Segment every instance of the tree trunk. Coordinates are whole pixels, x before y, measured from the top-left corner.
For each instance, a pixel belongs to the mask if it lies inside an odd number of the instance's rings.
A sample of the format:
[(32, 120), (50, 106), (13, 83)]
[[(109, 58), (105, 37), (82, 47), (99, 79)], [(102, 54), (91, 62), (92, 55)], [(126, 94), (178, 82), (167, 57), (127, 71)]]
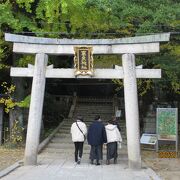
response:
[[(24, 98), (24, 93), (23, 82), (23, 78), (12, 78), (12, 84), (16, 86), (15, 91), (13, 95), (14, 100), (17, 102), (19, 102), (23, 100)], [(18, 120), (21, 126), (22, 125), (23, 127), (23, 112), (22, 108), (17, 107), (13, 110), (10, 110), (9, 119), (9, 125), (10, 129), (11, 129), (13, 125), (15, 120)]]
[(3, 107), (4, 106), (0, 105), (0, 145), (2, 145), (2, 139), (3, 125), (3, 114), (4, 110), (3, 112)]

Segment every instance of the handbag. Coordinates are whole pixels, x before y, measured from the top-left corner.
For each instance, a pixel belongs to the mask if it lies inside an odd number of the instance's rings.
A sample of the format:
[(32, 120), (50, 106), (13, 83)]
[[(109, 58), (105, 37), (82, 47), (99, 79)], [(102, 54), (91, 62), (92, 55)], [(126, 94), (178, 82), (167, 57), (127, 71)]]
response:
[(77, 122), (76, 123), (76, 124), (79, 129), (83, 135), (84, 137), (84, 142), (86, 139), (86, 137), (82, 130), (80, 128)]
[(122, 149), (122, 142), (117, 142), (118, 148), (118, 149)]

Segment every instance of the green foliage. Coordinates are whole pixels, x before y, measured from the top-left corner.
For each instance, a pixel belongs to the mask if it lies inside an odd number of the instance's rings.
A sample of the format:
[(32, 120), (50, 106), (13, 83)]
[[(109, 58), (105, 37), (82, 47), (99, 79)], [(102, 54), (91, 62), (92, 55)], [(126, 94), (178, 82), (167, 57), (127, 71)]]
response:
[(7, 114), (10, 110), (11, 109), (15, 109), (13, 108), (17, 105), (16, 104), (13, 100), (11, 95), (13, 95), (11, 94), (15, 91), (15, 87), (14, 85), (10, 85), (10, 86), (5, 82), (4, 81), (1, 85), (1, 86), (3, 89), (3, 91), (6, 96), (7, 97), (4, 97), (0, 98), (0, 104), (4, 104), (5, 106), (5, 111)]
[(4, 43), (2, 39), (2, 32), (0, 32), (0, 62), (5, 56), (5, 50), (3, 46), (3, 42)]
[(18, 107), (29, 108), (30, 104), (31, 96), (29, 95), (26, 97), (25, 98), (23, 101), (19, 102), (16, 103), (16, 104)]
[(16, 0), (16, 1), (19, 6), (19, 7), (27, 9), (26, 10), (26, 11), (31, 13), (32, 12), (31, 8), (31, 4), (35, 1), (33, 0)]
[(138, 79), (137, 84), (139, 96), (143, 96), (144, 95), (151, 89), (152, 89), (153, 85), (152, 80), (148, 79), (144, 80), (140, 79)]
[(18, 64), (17, 65), (21, 67), (27, 67), (29, 63), (30, 64), (34, 64), (34, 61), (35, 57), (31, 55), (24, 55), (23, 57), (18, 60)]
[(6, 44), (7, 44), (3, 39), (3, 34), (1, 30), (0, 31), (0, 71), (1, 69), (5, 69), (9, 68), (9, 65), (6, 63), (5, 62), (9, 53), (8, 48)]
[[(3, 32), (22, 33), (26, 32), (27, 34), (39, 36), (61, 38), (116, 38), (164, 32), (179, 32), (180, 26), (180, 22), (179, 17), (180, 13), (179, 2), (172, 0), (145, 0), (147, 1), (139, 0), (63, 0), (7, 0), (3, 0), (0, 6), (0, 69), (9, 68), (8, 59), (12, 47), (4, 41)], [(137, 63), (141, 62), (146, 68), (161, 68), (163, 73), (163, 80), (165, 83), (159, 83), (162, 89), (166, 85), (168, 89), (178, 94), (180, 90), (180, 70), (180, 48), (178, 43), (180, 39), (179, 34), (171, 35), (171, 42), (161, 45), (161, 53), (156, 55), (144, 56), (138, 57)], [(95, 67), (100, 67), (105, 68), (110, 67), (114, 64), (120, 65), (119, 58), (118, 56), (102, 56), (100, 57), (94, 57), (95, 61)], [(142, 81), (138, 81), (138, 88), (141, 96), (151, 88), (153, 88), (153, 83), (147, 79)], [(19, 63), (16, 65), (25, 67), (29, 63), (33, 63), (33, 56), (25, 56), (19, 59)]]
[(31, 95), (30, 97), (30, 95), (26, 97), (23, 101), (19, 102), (15, 102), (13, 98), (12, 99), (12, 94), (13, 94), (15, 90), (15, 86), (11, 84), (12, 85), (8, 85), (7, 82), (3, 82), (1, 85), (1, 87), (4, 89), (2, 90), (4, 95), (6, 95), (6, 97), (4, 97), (0, 98), (0, 104), (4, 104), (5, 106), (5, 112), (8, 113), (9, 113), (10, 109), (14, 109), (15, 106), (26, 108), (28, 108), (30, 104)]
[(116, 55), (107, 55), (105, 56), (94, 56), (94, 68), (113, 68), (113, 65), (121, 65), (121, 61), (120, 56)]
[(10, 148), (16, 148), (22, 146), (24, 141), (24, 128), (23, 128), (18, 120), (15, 120), (12, 128), (11, 129), (7, 128), (4, 129), (4, 146)]
[(0, 10), (1, 14), (0, 19), (0, 26), (2, 29), (3, 24), (4, 25), (8, 26), (14, 29), (20, 29), (19, 26), (19, 20), (14, 17), (12, 9), (12, 4), (8, 1), (4, 2), (6, 3), (1, 3), (0, 6)]
[(23, 134), (24, 128), (22, 127), (21, 126), (19, 122), (20, 121), (15, 120), (13, 126), (11, 130), (10, 140), (12, 144), (17, 145), (22, 144), (23, 140)]
[(119, 79), (113, 79), (112, 82), (117, 85), (116, 89), (115, 89), (117, 92), (121, 90), (124, 86), (123, 85), (123, 80)]
[[(153, 88), (153, 84), (152, 80), (148, 79), (145, 80), (139, 79), (137, 80), (138, 94), (140, 96), (141, 96), (145, 95), (147, 92)], [(118, 91), (119, 91), (124, 87), (123, 82), (123, 80), (118, 79), (114, 79), (112, 80), (116, 85), (117, 86), (115, 90)]]
[(4, 64), (2, 62), (5, 57), (5, 49), (3, 45), (4, 41), (2, 39), (2, 32), (0, 32), (0, 69), (4, 68)]

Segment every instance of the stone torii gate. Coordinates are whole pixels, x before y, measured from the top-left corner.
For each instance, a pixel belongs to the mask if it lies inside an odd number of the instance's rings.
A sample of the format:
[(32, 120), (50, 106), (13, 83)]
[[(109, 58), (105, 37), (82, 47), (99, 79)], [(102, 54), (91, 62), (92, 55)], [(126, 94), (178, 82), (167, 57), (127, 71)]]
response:
[[(155, 53), (159, 52), (159, 42), (169, 41), (170, 35), (169, 33), (135, 37), (118, 39), (99, 39), (93, 40), (81, 39), (57, 39), (33, 37), (10, 34), (6, 33), (5, 36), (5, 40), (8, 41), (13, 42), (13, 52), (18, 53), (36, 54), (35, 61), (35, 65), (27, 68), (11, 68), (11, 76), (18, 77), (33, 77), (31, 96), (31, 100), (29, 112), (27, 135), (25, 153), (25, 165), (33, 165), (37, 164), (37, 155), (39, 142), (40, 130), (42, 115), (43, 102), (44, 98), (45, 82), (46, 78), (80, 78), (103, 79), (124, 79), (125, 108), (126, 114), (127, 143), (129, 168), (134, 168), (138, 169), (141, 168), (140, 138), (139, 125), (139, 121), (137, 89), (137, 85), (136, 78), (161, 78), (161, 69), (142, 69), (136, 68), (135, 61), (135, 54)], [(93, 54), (122, 54), (122, 68), (114, 69), (94, 69), (94, 77), (82, 76), (75, 77), (74, 73), (74, 69), (56, 69), (51, 66), (47, 66), (48, 59), (48, 55), (74, 55), (73, 46), (93, 46)]]

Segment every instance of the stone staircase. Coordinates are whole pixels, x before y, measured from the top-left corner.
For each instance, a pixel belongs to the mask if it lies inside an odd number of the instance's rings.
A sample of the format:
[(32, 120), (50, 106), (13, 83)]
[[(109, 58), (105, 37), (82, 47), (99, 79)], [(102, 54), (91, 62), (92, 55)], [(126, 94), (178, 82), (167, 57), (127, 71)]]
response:
[(100, 115), (102, 120), (104, 123), (111, 119), (113, 115), (113, 105), (112, 98), (102, 98), (104, 99), (96, 98), (87, 97), (81, 98), (81, 97), (77, 99), (77, 104), (74, 112), (74, 116), (73, 118), (75, 119), (77, 114), (82, 115), (84, 118), (85, 124), (86, 122), (88, 123), (93, 121), (96, 115)]
[[(87, 97), (85, 98), (78, 98), (77, 101), (74, 113), (74, 117), (71, 119), (65, 119), (61, 128), (55, 135), (53, 139), (51, 141), (43, 151), (42, 154), (46, 155), (47, 156), (55, 155), (55, 154), (59, 156), (68, 155), (73, 159), (74, 155), (74, 145), (71, 139), (70, 129), (71, 125), (74, 121), (75, 118), (76, 120), (76, 115), (82, 115), (84, 118), (84, 122), (86, 123), (87, 127), (93, 122), (94, 118), (96, 115), (100, 115), (103, 122), (106, 126), (108, 120), (112, 118), (113, 112), (113, 106), (112, 101), (109, 97), (108, 99), (92, 98)], [(83, 154), (87, 156), (87, 158), (88, 158), (90, 150), (90, 146), (88, 145), (86, 140), (84, 145), (84, 149)], [(124, 122), (121, 122), (120, 124), (122, 132), (121, 132), (124, 142), (126, 142), (125, 130), (125, 126)], [(124, 152), (122, 147), (122, 149), (119, 149), (120, 153)], [(126, 146), (124, 146), (124, 150), (126, 151)], [(104, 154), (105, 156), (106, 152), (104, 149)]]

